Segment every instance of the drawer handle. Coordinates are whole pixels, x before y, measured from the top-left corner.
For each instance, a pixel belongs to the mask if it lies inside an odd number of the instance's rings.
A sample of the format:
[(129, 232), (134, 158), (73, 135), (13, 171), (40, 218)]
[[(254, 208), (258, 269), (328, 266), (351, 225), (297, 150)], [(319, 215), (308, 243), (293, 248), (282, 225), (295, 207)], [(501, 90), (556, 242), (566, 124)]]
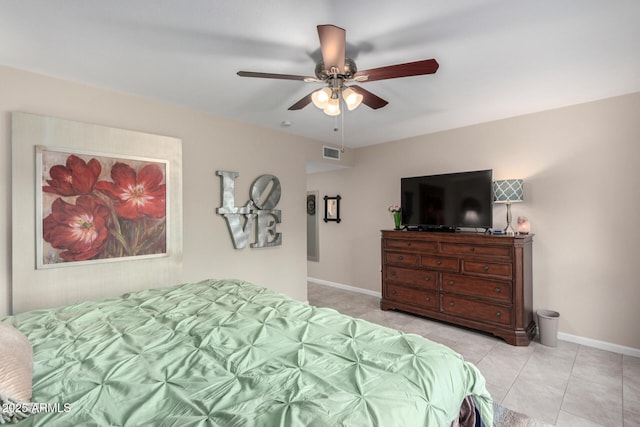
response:
[(452, 301), (450, 303), (449, 301), (449, 306), (452, 307), (456, 304)]
[(398, 260), (402, 260), (405, 258), (402, 256), (398, 256)]
[(501, 317), (501, 313), (502, 312), (498, 311), (495, 313), (496, 317)]
[(472, 252), (476, 251), (475, 250), (475, 247), (471, 247), (470, 250)]
[(450, 285), (454, 285), (454, 281), (453, 280), (449, 280), (448, 283)]
[(413, 243), (409, 242), (408, 241), (407, 246), (411, 246), (412, 244)]
[(396, 290), (392, 290), (391, 292), (392, 294), (396, 294), (398, 292)]
[(493, 290), (497, 293), (500, 293), (501, 292), (501, 288), (497, 287)]
[(485, 271), (489, 270), (489, 266), (485, 265), (481, 268)]
[(441, 265), (442, 262), (440, 260), (436, 260), (436, 265)]
[(428, 282), (429, 280), (430, 282), (430, 277), (425, 277), (424, 280)]
[(427, 302), (431, 301), (430, 300), (430, 297), (426, 297), (423, 299)]
[(395, 271), (391, 271), (393, 272), (390, 272), (391, 277), (392, 276), (396, 276), (396, 272)]

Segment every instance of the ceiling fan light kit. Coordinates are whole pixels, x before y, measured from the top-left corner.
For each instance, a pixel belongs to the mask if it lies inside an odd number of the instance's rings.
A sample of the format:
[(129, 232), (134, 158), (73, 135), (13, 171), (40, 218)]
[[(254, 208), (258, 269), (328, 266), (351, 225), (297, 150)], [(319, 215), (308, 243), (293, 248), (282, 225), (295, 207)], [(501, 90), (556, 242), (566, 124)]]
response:
[(385, 100), (355, 84), (348, 87), (347, 83), (356, 82), (364, 82), (430, 74), (436, 73), (439, 65), (435, 59), (430, 59), (388, 66), (362, 71), (358, 71), (355, 62), (351, 59), (345, 57), (346, 41), (346, 31), (342, 28), (332, 25), (317, 25), (322, 55), (322, 61), (315, 65), (315, 77), (295, 75), (240, 71), (236, 74), (242, 77), (252, 77), (291, 80), (327, 84), (324, 88), (313, 91), (291, 106), (288, 110), (299, 110), (311, 103), (324, 111), (326, 115), (335, 116), (340, 115), (341, 98), (349, 111), (354, 110), (362, 103), (373, 109), (381, 108), (389, 103)]
[(363, 99), (363, 95), (358, 93), (349, 87), (344, 87), (338, 90), (333, 90), (329, 87), (325, 87), (312, 93), (311, 100), (316, 107), (324, 111), (326, 115), (334, 116), (340, 114), (340, 96), (350, 112), (360, 105)]

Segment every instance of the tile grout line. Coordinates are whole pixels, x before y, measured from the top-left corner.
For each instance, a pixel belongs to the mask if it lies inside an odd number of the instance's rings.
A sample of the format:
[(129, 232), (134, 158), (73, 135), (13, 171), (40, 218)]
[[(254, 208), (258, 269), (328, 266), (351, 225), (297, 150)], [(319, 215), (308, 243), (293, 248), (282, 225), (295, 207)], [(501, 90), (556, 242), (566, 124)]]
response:
[[(554, 424), (555, 425), (557, 424), (560, 413), (562, 411), (562, 407), (565, 399), (569, 384), (571, 380), (576, 361), (581, 348), (582, 348), (582, 345), (578, 345), (578, 349), (576, 351), (574, 355), (572, 364), (566, 384), (564, 388), (560, 405)], [(575, 415), (577, 414), (573, 414), (571, 415)]]
[(511, 383), (505, 395), (502, 400), (503, 401), (509, 394), (509, 393), (524, 369), (536, 350), (535, 348), (529, 355), (524, 363)]
[(625, 387), (625, 377), (624, 360), (624, 356), (625, 358), (624, 354), (621, 359), (621, 374), (622, 378), (621, 399), (622, 421), (622, 423), (623, 427), (625, 426), (625, 395), (624, 391)]

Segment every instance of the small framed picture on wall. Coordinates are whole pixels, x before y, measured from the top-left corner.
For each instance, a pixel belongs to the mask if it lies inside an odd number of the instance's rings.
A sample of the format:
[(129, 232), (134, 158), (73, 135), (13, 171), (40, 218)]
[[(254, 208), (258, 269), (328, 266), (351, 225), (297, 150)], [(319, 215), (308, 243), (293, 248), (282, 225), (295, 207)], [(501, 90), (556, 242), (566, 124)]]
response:
[(342, 196), (338, 195), (334, 197), (324, 196), (325, 208), (325, 212), (324, 221), (326, 222), (333, 221), (339, 223), (341, 222), (340, 215), (340, 202)]

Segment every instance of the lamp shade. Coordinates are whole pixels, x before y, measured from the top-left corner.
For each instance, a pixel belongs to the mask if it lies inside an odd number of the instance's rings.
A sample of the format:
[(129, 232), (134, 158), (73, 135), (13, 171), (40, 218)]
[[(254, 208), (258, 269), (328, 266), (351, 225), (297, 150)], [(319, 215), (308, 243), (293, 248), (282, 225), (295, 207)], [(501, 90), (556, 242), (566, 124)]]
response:
[(521, 202), (524, 200), (523, 187), (523, 179), (509, 179), (507, 180), (498, 180), (493, 182), (494, 202), (497, 203), (508, 203)]
[(348, 87), (342, 91), (342, 96), (346, 104), (349, 111), (353, 110), (359, 106), (363, 99), (363, 95), (356, 92)]
[(326, 107), (324, 109), (325, 114), (329, 115), (330, 116), (336, 116), (340, 114), (340, 102), (339, 98), (335, 97), (337, 98), (332, 98), (328, 100)]
[(312, 95), (312, 101), (315, 106), (321, 109), (326, 108), (328, 102), (331, 97), (332, 93), (330, 88), (326, 87), (314, 92)]

